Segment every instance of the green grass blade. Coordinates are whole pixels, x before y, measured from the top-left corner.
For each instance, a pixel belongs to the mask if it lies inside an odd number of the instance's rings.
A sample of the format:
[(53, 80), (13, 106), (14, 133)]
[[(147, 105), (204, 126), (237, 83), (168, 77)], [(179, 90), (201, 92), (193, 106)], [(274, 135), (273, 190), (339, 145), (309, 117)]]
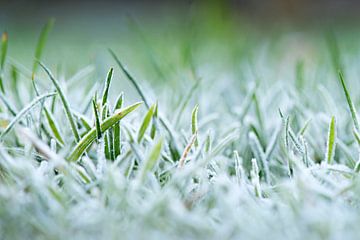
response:
[[(78, 160), (85, 151), (93, 142), (96, 138), (96, 127), (90, 130), (77, 144), (73, 150), (67, 158), (68, 161), (74, 161)], [(139, 102), (124, 108), (117, 110), (114, 114), (103, 121), (101, 125), (101, 133), (103, 133), (120, 121), (121, 119), (133, 111), (143, 103)]]
[[(111, 153), (109, 141), (109, 137), (108, 134), (111, 129), (110, 128), (108, 132), (104, 134), (103, 143), (104, 141), (104, 152), (106, 159), (111, 159)], [(109, 109), (107, 104), (106, 103), (103, 107), (102, 112), (102, 121), (106, 119), (109, 115)]]
[(199, 105), (196, 105), (192, 111), (192, 119), (191, 123), (192, 133), (194, 136), (196, 133), (196, 136), (194, 144), (195, 148), (198, 147), (198, 139), (197, 135), (198, 131), (198, 113)]
[(80, 137), (71, 111), (69, 103), (61, 88), (59, 83), (58, 82), (54, 77), (50, 71), (43, 63), (39, 62), (40, 66), (42, 67), (49, 77), (56, 89), (59, 95), (63, 105), (65, 113), (67, 117), (71, 127), (76, 143), (77, 142), (80, 140)]
[(0, 88), (3, 93), (5, 92), (4, 87), (3, 79), (3, 75), (6, 58), (8, 46), (8, 36), (7, 32), (5, 32), (2, 34), (1, 43), (1, 49), (0, 66)]
[(95, 122), (96, 136), (97, 140), (100, 140), (102, 136), (101, 127), (100, 119), (99, 117), (99, 113), (95, 98), (92, 101), (93, 110), (95, 118)]
[(150, 153), (148, 157), (143, 164), (143, 165), (140, 172), (140, 181), (143, 181), (145, 178), (148, 172), (150, 172), (155, 166), (159, 159), (160, 158), (163, 144), (163, 140), (161, 137), (160, 140), (155, 144)]
[(8, 45), (8, 36), (7, 32), (5, 32), (2, 34), (1, 43), (1, 50), (0, 65), (0, 69), (3, 70), (5, 63), (7, 53)]
[(354, 126), (357, 132), (360, 132), (360, 127), (356, 111), (355, 107), (352, 100), (350, 96), (350, 94), (345, 83), (344, 77), (341, 71), (339, 71), (339, 77), (343, 90), (345, 94), (346, 99), (350, 110)]
[(0, 98), (1, 100), (4, 104), (10, 113), (10, 114), (14, 116), (18, 113), (17, 112), (15, 108), (1, 92), (0, 94)]
[(113, 68), (110, 68), (109, 72), (108, 72), (105, 84), (103, 93), (102, 98), (102, 106), (103, 106), (107, 103), (108, 95), (113, 74)]
[(360, 134), (354, 130), (353, 133), (357, 143), (358, 143), (358, 146), (360, 146)]
[(19, 122), (23, 116), (27, 114), (33, 107), (46, 98), (50, 97), (55, 95), (57, 93), (47, 93), (36, 98), (21, 110), (9, 124), (6, 128), (1, 134), (0, 137), (0, 141), (2, 141), (6, 135), (7, 135), (17, 122)]
[(64, 141), (62, 137), (57, 123), (53, 115), (48, 110), (45, 106), (44, 108), (44, 112), (50, 128), (53, 134), (57, 141), (63, 145), (64, 145)]
[[(121, 153), (121, 131), (120, 120), (118, 123), (114, 125), (114, 158), (116, 159)], [(124, 95), (125, 94), (121, 93), (116, 101), (114, 111), (116, 111), (118, 109), (122, 108), (124, 99)]]
[(152, 118), (156, 104), (153, 104), (148, 111), (143, 120), (138, 132), (137, 138), (137, 142), (140, 143), (147, 129), (150, 124), (150, 122)]
[(121, 62), (114, 52), (110, 49), (109, 50), (109, 51), (112, 56), (120, 68), (129, 80), (133, 85), (138, 93), (142, 99), (144, 103), (147, 108), (150, 108), (150, 105), (148, 100), (147, 99), (140, 86), (137, 82), (129, 72), (127, 69)]
[(37, 44), (35, 52), (35, 60), (33, 64), (32, 75), (33, 80), (34, 78), (34, 76), (37, 70), (38, 64), (41, 59), (43, 51), (45, 47), (48, 36), (54, 24), (55, 20), (52, 18), (45, 24), (41, 31)]
[(336, 124), (334, 115), (331, 119), (329, 126), (328, 134), (327, 147), (325, 158), (326, 162), (329, 164), (331, 164), (333, 160), (335, 151), (336, 143)]
[(154, 113), (153, 116), (151, 129), (150, 134), (151, 139), (154, 139), (156, 134), (157, 126), (158, 110), (158, 102), (156, 102), (155, 105)]

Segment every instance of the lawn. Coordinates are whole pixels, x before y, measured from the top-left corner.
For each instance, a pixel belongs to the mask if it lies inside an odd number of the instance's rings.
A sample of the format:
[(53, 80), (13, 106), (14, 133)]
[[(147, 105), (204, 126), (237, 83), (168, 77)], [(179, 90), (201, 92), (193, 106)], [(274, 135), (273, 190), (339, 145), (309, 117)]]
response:
[(93, 19), (88, 22), (79, 18), (66, 21), (50, 18), (46, 23), (9, 24), (1, 25), (0, 72), (0, 239), (357, 239), (360, 233), (358, 226), (360, 219), (360, 126), (356, 110), (360, 103), (358, 62), (360, 54), (359, 31), (350, 25), (278, 26), (254, 23), (239, 16), (223, 16), (223, 12), (209, 11), (203, 14), (167, 15), (160, 19), (126, 14), (99, 22)]

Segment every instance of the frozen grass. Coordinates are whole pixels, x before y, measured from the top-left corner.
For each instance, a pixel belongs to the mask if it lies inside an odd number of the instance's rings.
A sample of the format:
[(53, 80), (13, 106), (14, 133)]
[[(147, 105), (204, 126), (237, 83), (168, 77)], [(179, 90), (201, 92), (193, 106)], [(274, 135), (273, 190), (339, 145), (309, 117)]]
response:
[[(230, 23), (222, 23), (226, 26), (215, 35), (201, 24), (192, 26), (200, 36), (190, 34), (187, 29), (183, 31), (172, 30), (174, 41), (160, 40), (140, 31), (140, 35), (147, 38), (143, 43), (134, 43), (131, 51), (142, 53), (132, 57), (132, 68), (126, 68), (127, 59), (117, 51), (109, 50), (105, 66), (95, 64), (81, 68), (72, 76), (41, 59), (48, 49), (46, 40), (53, 24), (51, 19), (41, 32), (35, 53), (33, 65), (24, 66), (12, 58), (12, 53), (7, 48), (11, 43), (11, 33), (2, 35), (0, 71), (1, 77), (0, 217), (0, 239), (274, 239), (356, 239), (360, 234), (358, 224), (360, 220), (360, 158), (359, 125), (356, 110), (360, 97), (358, 89), (358, 50), (351, 53), (340, 48), (347, 43), (340, 37), (329, 36), (327, 45), (323, 38), (305, 34), (308, 45), (301, 45), (285, 35), (276, 39), (277, 43), (269, 38), (253, 40), (258, 36), (250, 30), (236, 31), (236, 27)], [(99, 68), (111, 70), (101, 78)], [(123, 94), (120, 86), (126, 85), (130, 93)]]

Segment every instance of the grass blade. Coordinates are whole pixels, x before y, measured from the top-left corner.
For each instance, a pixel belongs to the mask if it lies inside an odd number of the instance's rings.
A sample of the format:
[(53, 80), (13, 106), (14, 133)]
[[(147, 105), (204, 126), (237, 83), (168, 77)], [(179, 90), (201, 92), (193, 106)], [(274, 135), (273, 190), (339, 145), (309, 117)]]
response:
[(344, 78), (344, 77), (341, 71), (339, 71), (339, 77), (343, 90), (345, 94), (346, 98), (351, 114), (354, 126), (357, 132), (360, 132), (360, 127), (356, 111), (355, 107), (350, 96), (350, 94), (345, 83)]
[(64, 145), (64, 141), (62, 137), (57, 123), (53, 115), (48, 111), (46, 107), (44, 107), (44, 112), (50, 128), (51, 129), (53, 134), (56, 139), (60, 144)]
[(326, 162), (329, 164), (331, 164), (333, 160), (336, 144), (336, 125), (335, 118), (334, 115), (331, 119), (329, 126), (328, 134), (327, 147), (325, 158)]
[(8, 36), (7, 32), (5, 32), (2, 34), (1, 43), (1, 49), (0, 66), (0, 88), (3, 93), (4, 93), (4, 89), (3, 76), (4, 69), (7, 52), (8, 46)]
[(150, 122), (152, 118), (156, 104), (153, 104), (150, 108), (145, 116), (139, 129), (137, 138), (137, 142), (140, 143), (147, 129), (150, 124)]
[(46, 98), (50, 97), (55, 95), (57, 93), (47, 93), (36, 98), (21, 110), (9, 124), (6, 128), (1, 134), (0, 136), (0, 140), (1, 142), (4, 138), (14, 126), (17, 122), (21, 120), (21, 118), (29, 112), (33, 107)]
[(161, 154), (163, 144), (163, 140), (161, 137), (160, 139), (155, 145), (152, 149), (148, 157), (143, 164), (140, 174), (140, 181), (143, 181), (145, 178), (148, 172), (152, 170), (155, 166), (158, 161)]
[(58, 82), (54, 77), (50, 71), (43, 63), (39, 62), (40, 66), (42, 67), (49, 77), (54, 85), (59, 95), (63, 105), (65, 113), (67, 117), (71, 127), (76, 142), (77, 142), (81, 139), (80, 138), (72, 113), (70, 109), (69, 103), (61, 88), (59, 83)]
[(16, 113), (17, 111), (16, 110), (8, 100), (1, 92), (0, 94), (0, 98), (1, 100), (4, 104), (8, 110), (11, 114), (12, 115), (14, 116), (18, 113)]
[(252, 168), (250, 172), (251, 178), (252, 183), (254, 187), (254, 190), (256, 197), (260, 197), (262, 196), (260, 182), (259, 174), (259, 170), (257, 162), (255, 158), (254, 158), (251, 160), (252, 164)]
[(109, 72), (108, 72), (105, 84), (103, 93), (102, 98), (102, 106), (104, 106), (107, 102), (109, 89), (113, 74), (113, 68), (110, 68)]
[(185, 148), (181, 157), (178, 164), (178, 168), (183, 168), (183, 167), (185, 164), (187, 156), (190, 151), (192, 146), (193, 146), (196, 139), (196, 137), (197, 133), (196, 133), (194, 134), (193, 134), (190, 141)]
[(133, 85), (137, 91), (144, 102), (145, 106), (148, 108), (150, 108), (150, 105), (148, 100), (147, 99), (140, 86), (129, 72), (125, 66), (123, 65), (114, 52), (110, 49), (109, 50), (109, 51), (112, 56), (116, 62), (123, 72)]
[(151, 129), (150, 134), (151, 139), (154, 139), (156, 134), (157, 126), (158, 109), (158, 102), (156, 102), (155, 105), (154, 113), (153, 116)]
[(39, 61), (41, 60), (42, 54), (45, 47), (46, 42), (48, 37), (48, 35), (52, 28), (54, 24), (55, 20), (53, 18), (49, 20), (42, 29), (38, 40), (35, 52), (35, 60), (33, 64), (32, 74), (32, 78), (33, 80), (37, 69)]
[(93, 110), (95, 118), (95, 122), (96, 136), (97, 140), (100, 140), (102, 135), (101, 128), (100, 120), (99, 115), (99, 113), (95, 98), (92, 101)]
[[(116, 159), (121, 153), (121, 131), (120, 120), (118, 123), (114, 125), (114, 158)], [(125, 94), (121, 93), (118, 98), (116, 102), (114, 111), (116, 111), (118, 109), (122, 108), (124, 99), (124, 95)]]
[(192, 134), (195, 135), (196, 135), (194, 144), (195, 148), (198, 147), (198, 143), (197, 134), (196, 134), (198, 131), (198, 113), (199, 105), (196, 105), (192, 111)]
[[(96, 127), (90, 130), (78, 143), (70, 154), (67, 159), (69, 161), (75, 161), (81, 157), (81, 156), (85, 151), (93, 142), (96, 138)], [(103, 133), (110, 128), (120, 121), (121, 119), (133, 111), (143, 103), (139, 102), (124, 108), (118, 110), (111, 116), (106, 119), (102, 122), (100, 131)]]
[[(104, 134), (104, 140), (103, 138), (104, 146), (104, 151), (106, 159), (111, 159), (111, 153), (109, 141), (109, 137), (108, 134), (111, 129), (110, 128), (108, 132)], [(106, 103), (103, 107), (102, 112), (102, 121), (106, 119), (109, 115), (109, 111), (108, 106)]]

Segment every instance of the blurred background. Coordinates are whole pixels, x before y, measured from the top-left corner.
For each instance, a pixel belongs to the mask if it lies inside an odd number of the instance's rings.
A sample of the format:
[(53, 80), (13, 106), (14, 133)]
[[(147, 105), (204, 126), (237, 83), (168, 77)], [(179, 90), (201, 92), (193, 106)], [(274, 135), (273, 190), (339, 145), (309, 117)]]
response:
[(273, 72), (280, 72), (285, 76), (284, 68), (289, 69), (290, 76), (297, 61), (301, 60), (308, 64), (316, 65), (329, 60), (326, 38), (329, 32), (338, 38), (342, 51), (347, 52), (347, 58), (352, 61), (359, 55), (359, 19), (360, 1), (352, 0), (231, 0), (215, 1), (211, 0), (165, 1), (88, 1), (0, 0), (0, 32), (8, 31), (9, 37), (9, 55), (12, 62), (30, 69), (34, 59), (34, 51), (41, 29), (50, 18), (55, 18), (55, 24), (49, 36), (43, 59), (48, 65), (63, 73), (65, 79), (82, 67), (89, 65), (95, 66), (96, 70), (95, 78), (103, 78), (109, 67), (115, 65), (106, 50), (111, 47), (139, 78), (179, 85), (183, 79), (192, 76), (194, 69), (205, 76), (213, 77), (212, 72), (228, 74), (227, 68), (237, 78), (239, 74), (244, 74), (244, 68), (249, 68), (255, 79), (258, 65), (271, 67)]

